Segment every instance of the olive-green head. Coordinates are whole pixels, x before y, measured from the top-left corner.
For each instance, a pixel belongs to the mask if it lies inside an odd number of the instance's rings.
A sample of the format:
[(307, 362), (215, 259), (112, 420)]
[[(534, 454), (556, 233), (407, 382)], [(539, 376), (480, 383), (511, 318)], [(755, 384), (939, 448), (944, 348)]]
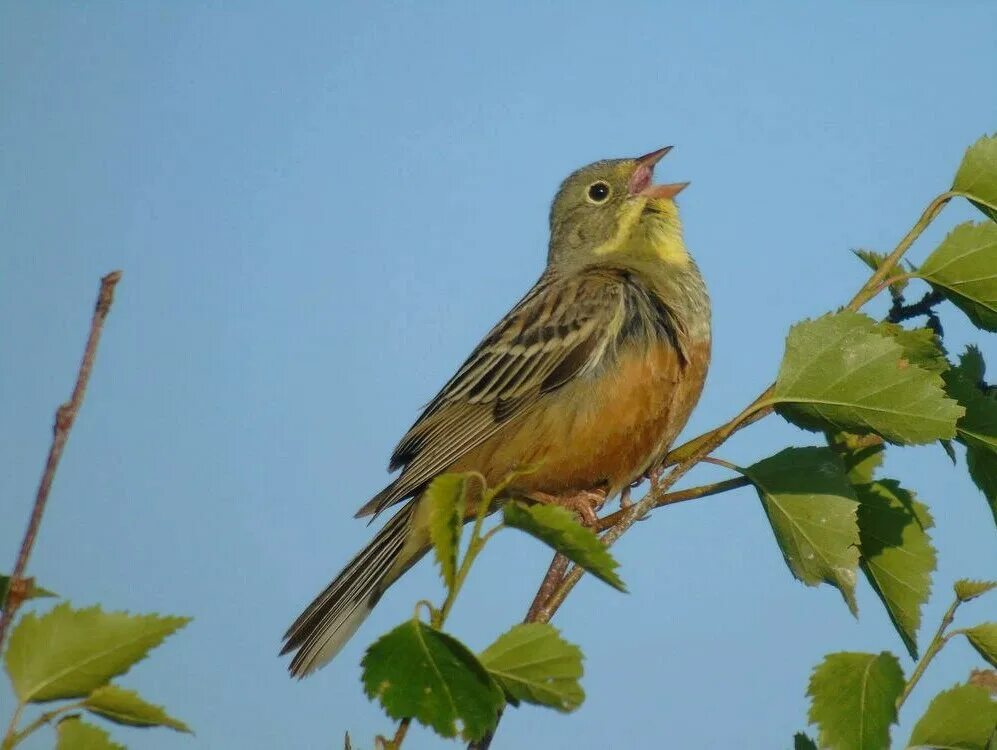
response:
[(551, 238), (547, 265), (570, 266), (605, 261), (624, 261), (628, 259), (653, 259), (688, 264), (688, 258), (682, 243), (681, 225), (674, 199), (689, 183), (653, 185), (652, 181), (654, 166), (672, 147), (666, 147), (637, 158), (598, 161), (578, 170), (565, 179), (554, 198), (550, 214)]

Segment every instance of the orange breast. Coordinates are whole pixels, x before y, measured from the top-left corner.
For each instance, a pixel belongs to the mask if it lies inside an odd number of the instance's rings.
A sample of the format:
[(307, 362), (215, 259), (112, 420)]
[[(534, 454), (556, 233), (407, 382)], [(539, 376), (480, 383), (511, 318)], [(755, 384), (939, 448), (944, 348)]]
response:
[(526, 493), (536, 490), (553, 494), (604, 487), (611, 495), (642, 475), (666, 450), (684, 425), (701, 392), (709, 357), (708, 342), (690, 351), (690, 361), (683, 367), (675, 350), (665, 342), (649, 346), (635, 345), (619, 354), (615, 365), (596, 375), (580, 377), (544, 397), (533, 410), (515, 420), (450, 468), (454, 471), (477, 470), (484, 474), (490, 485), (499, 482), (515, 470), (530, 466), (536, 469), (515, 481), (513, 489)]

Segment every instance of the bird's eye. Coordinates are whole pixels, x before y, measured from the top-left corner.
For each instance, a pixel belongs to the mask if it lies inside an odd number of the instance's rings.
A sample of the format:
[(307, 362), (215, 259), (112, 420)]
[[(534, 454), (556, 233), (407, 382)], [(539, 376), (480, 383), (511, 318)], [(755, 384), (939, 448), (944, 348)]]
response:
[(609, 197), (611, 191), (610, 186), (605, 182), (599, 181), (589, 185), (587, 192), (587, 196), (590, 202), (598, 204), (604, 203)]

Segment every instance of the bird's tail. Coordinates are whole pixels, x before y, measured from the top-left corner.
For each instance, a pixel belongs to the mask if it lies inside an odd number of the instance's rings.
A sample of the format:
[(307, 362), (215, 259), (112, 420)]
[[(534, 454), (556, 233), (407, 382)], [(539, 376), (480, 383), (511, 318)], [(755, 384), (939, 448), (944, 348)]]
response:
[(288, 669), (292, 676), (302, 678), (327, 663), (337, 654), (369, 614), (385, 590), (422, 555), (418, 552), (409, 560), (402, 560), (408, 538), (415, 502), (411, 501), (389, 520), (367, 547), (357, 554), (320, 595), (310, 604), (285, 633), (281, 655), (296, 651)]

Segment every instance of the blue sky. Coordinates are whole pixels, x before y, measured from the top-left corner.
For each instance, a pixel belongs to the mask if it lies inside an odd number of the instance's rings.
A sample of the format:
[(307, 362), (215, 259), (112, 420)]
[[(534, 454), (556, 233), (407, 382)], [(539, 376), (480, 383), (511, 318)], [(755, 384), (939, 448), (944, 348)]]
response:
[[(0, 3), (0, 319), (3, 323), (0, 375), (0, 554), (12, 563), (48, 443), (53, 409), (69, 393), (98, 280), (109, 269), (125, 271), (86, 402), (60, 470), (30, 572), (78, 605), (192, 615), (194, 622), (121, 681), (194, 726), (197, 737), (114, 728), (115, 738), (147, 749), (335, 747), (347, 728), (362, 748), (392, 725), (360, 693), (358, 659), (372, 639), (410, 615), (414, 600), (441, 594), (429, 563), (406, 575), (335, 663), (302, 684), (288, 680), (276, 652), (284, 627), (370, 535), (352, 511), (386, 483), (385, 464), (395, 441), (476, 342), (543, 268), (548, 203), (561, 177), (586, 162), (676, 145), (658, 171), (664, 181), (693, 181), (680, 200), (688, 239), (714, 298), (715, 347), (712, 372), (688, 436), (731, 417), (773, 378), (789, 324), (843, 304), (865, 277), (848, 248), (891, 249), (934, 195), (947, 187), (965, 147), (997, 125), (997, 103), (983, 70), (993, 66), (997, 5), (980, 3), (605, 3), (465, 4), (282, 3)], [(804, 588), (787, 571), (754, 494), (746, 490), (667, 509), (633, 531), (615, 548), (630, 595), (584, 580), (554, 622), (586, 652), (586, 704), (571, 717), (531, 708), (510, 712), (495, 747), (784, 747), (805, 724), (807, 675), (827, 650), (903, 651), (879, 602), (863, 583), (856, 622), (831, 588)], [(923, 631), (935, 628), (955, 578), (994, 576), (993, 522), (979, 493), (937, 447), (891, 451), (886, 473), (902, 477), (933, 509), (940, 561)], [(522, 617), (549, 557), (538, 544), (509, 531), (481, 559), (449, 623), (450, 631), (479, 648)], [(931, 694), (964, 679), (976, 656), (963, 642), (952, 642), (911, 698), (894, 737), (902, 742)], [(772, 417), (734, 439), (719, 455), (742, 465), (813, 438)], [(976, 340), (997, 369), (997, 345), (976, 335), (950, 307), (944, 316), (950, 349)], [(917, 261), (970, 209), (953, 205), (911, 254)], [(965, 624), (997, 615), (993, 599), (966, 606)], [(405, 747), (436, 747), (432, 735), (415, 730)], [(690, 483), (724, 476), (702, 468)]]

